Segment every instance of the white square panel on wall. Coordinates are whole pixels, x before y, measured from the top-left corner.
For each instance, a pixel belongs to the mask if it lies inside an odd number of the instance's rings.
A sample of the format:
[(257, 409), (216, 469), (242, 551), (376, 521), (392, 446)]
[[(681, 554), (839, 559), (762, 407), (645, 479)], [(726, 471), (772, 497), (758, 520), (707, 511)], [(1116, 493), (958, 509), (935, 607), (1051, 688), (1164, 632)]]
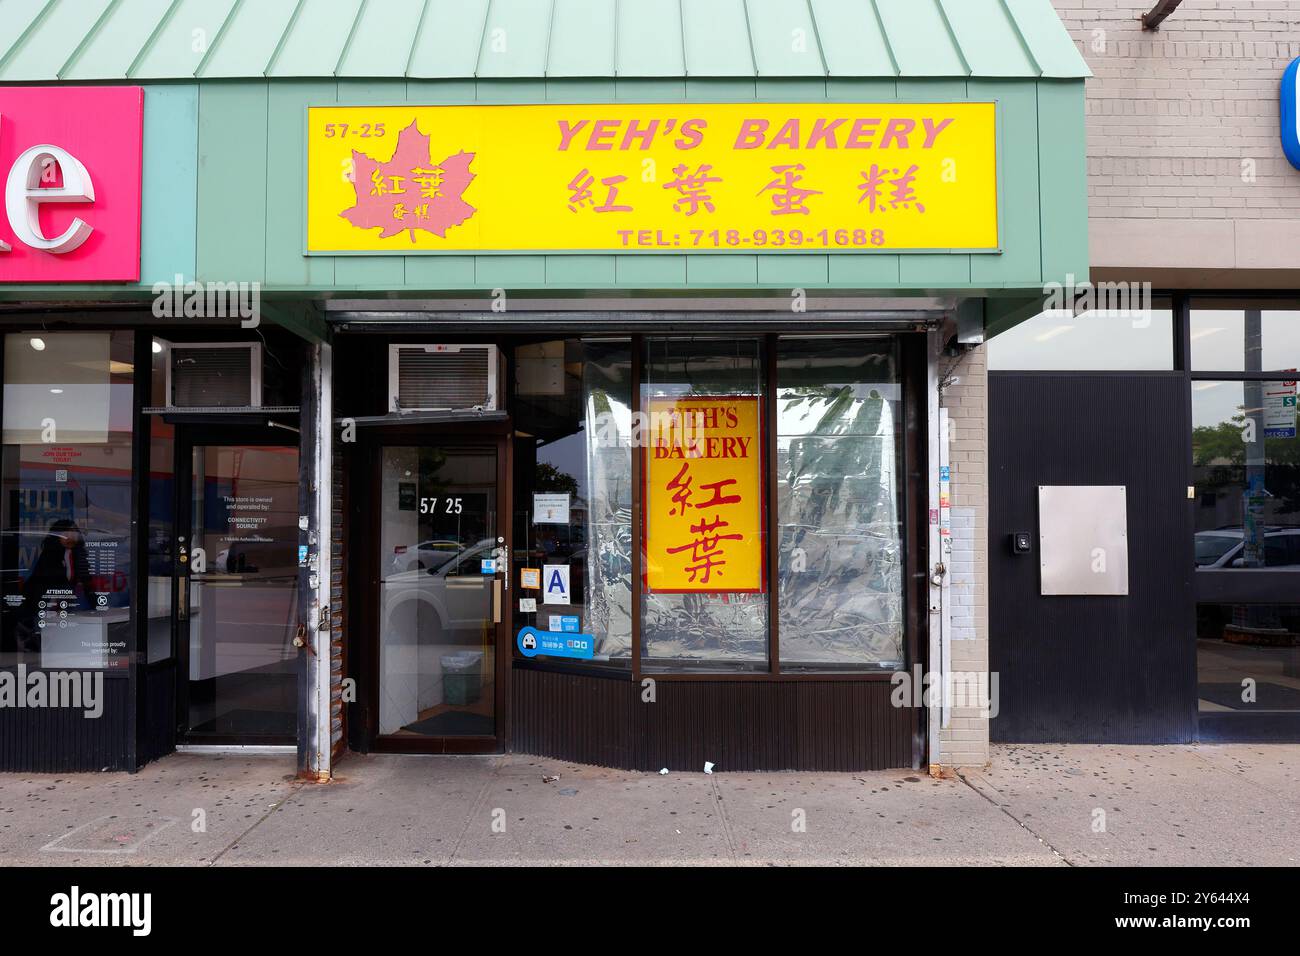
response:
[(1129, 593), (1128, 572), (1126, 486), (1039, 486), (1039, 514), (1041, 595), (1125, 596)]

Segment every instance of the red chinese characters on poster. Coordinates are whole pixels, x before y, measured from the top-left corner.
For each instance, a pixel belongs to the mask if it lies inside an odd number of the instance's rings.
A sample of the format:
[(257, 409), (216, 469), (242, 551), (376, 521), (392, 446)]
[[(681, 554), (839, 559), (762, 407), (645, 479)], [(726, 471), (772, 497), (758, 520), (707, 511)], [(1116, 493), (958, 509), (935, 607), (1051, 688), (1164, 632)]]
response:
[(764, 566), (761, 402), (757, 396), (653, 398), (648, 401), (647, 440), (643, 451), (645, 491), (645, 587), (650, 591), (682, 593), (755, 592), (764, 591)]

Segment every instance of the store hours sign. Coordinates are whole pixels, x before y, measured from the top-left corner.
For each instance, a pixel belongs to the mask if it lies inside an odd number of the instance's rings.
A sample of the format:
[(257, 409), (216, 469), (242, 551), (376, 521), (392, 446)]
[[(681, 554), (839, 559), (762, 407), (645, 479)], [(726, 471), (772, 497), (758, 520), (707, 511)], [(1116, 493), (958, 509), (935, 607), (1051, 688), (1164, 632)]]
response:
[(765, 561), (763, 538), (763, 460), (760, 398), (753, 396), (649, 398), (649, 439), (643, 449), (644, 502), (645, 584), (647, 591), (682, 593), (751, 593), (764, 591)]
[(483, 106), (320, 107), (308, 109), (308, 215), (306, 245), (308, 254), (556, 251), (561, 252), (819, 252), (998, 251), (999, 243), (995, 103), (904, 104), (619, 104)]

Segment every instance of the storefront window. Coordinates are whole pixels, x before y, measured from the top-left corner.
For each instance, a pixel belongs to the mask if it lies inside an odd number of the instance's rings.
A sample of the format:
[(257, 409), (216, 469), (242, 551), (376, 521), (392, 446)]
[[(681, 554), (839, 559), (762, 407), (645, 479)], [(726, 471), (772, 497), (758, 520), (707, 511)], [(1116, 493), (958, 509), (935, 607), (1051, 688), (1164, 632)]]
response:
[(1269, 371), (1300, 369), (1300, 310), (1278, 309), (1275, 301), (1249, 302), (1219, 302), (1215, 300), (1194, 300), (1192, 304), (1190, 337), (1192, 370), (1200, 372)]
[(1199, 381), (1193, 381), (1193, 459), (1196, 497), (1195, 520), (1195, 561), (1202, 569), (1300, 566), (1300, 442), (1296, 428), (1296, 386), (1294, 381)]
[(1200, 604), (1197, 609), (1198, 708), (1201, 714), (1294, 714), (1300, 711), (1300, 606), (1293, 604), (1232, 605)]
[[(554, 632), (575, 631), (595, 636), (594, 662), (631, 667), (632, 560), (631, 353), (629, 341), (567, 339), (522, 345), (515, 352), (515, 560), (521, 625)], [(555, 568), (567, 568), (569, 587), (562, 604), (547, 585)], [(538, 588), (523, 588), (523, 568), (537, 572)]]
[(763, 441), (763, 347), (760, 339), (742, 337), (729, 339), (648, 338), (641, 396), (644, 495), (642, 656), (645, 669), (663, 671), (766, 671), (768, 667), (768, 612), (764, 490), (766, 469)]
[(1172, 370), (1174, 366), (1172, 305), (1167, 299), (1154, 301), (1149, 308), (1105, 311), (1089, 311), (1076, 315), (1067, 311), (1044, 312), (990, 338), (988, 344), (988, 362), (990, 371), (1101, 371)]
[(902, 435), (902, 396), (895, 340), (828, 341), (824, 339), (781, 339), (777, 357), (777, 444), (779, 635), (782, 671), (902, 667), (905, 659), (904, 574), (901, 514)]
[[(150, 433), (148, 567), (147, 624), (147, 661), (153, 663), (169, 659), (174, 655), (171, 628), (175, 531), (173, 513), (176, 492), (174, 454), (176, 429), (157, 414), (145, 418)], [(154, 338), (152, 345), (152, 373), (151, 406), (166, 405), (165, 387), (167, 355), (163, 341)]]
[(126, 668), (128, 661), (131, 602), (131, 438), (133, 363), (133, 335), (128, 332), (32, 332), (4, 336), (2, 549), (3, 605), (0, 629), (0, 664), (22, 663), (49, 668)]
[[(903, 391), (899, 341), (895, 337), (741, 337), (647, 337), (642, 355), (639, 408), (632, 412), (633, 365), (630, 341), (567, 339), (524, 344), (514, 351), (514, 574), (517, 624), (543, 631), (579, 630), (596, 638), (594, 664), (631, 665), (634, 597), (640, 597), (641, 668), (650, 673), (767, 673), (772, 667), (770, 647), (775, 636), (783, 672), (892, 670), (906, 664), (905, 568), (903, 537)], [(567, 570), (570, 584), (564, 604), (551, 603), (547, 583), (556, 567)], [(776, 418), (769, 423), (768, 342), (775, 343)], [(772, 587), (778, 588), (779, 625), (774, 636), (769, 617)], [(641, 524), (633, 526), (634, 491), (640, 491)], [(634, 547), (640, 548), (640, 578), (632, 579)], [(633, 454), (640, 455), (640, 482), (634, 487)], [(769, 494), (775, 492), (776, 513), (768, 515)]]

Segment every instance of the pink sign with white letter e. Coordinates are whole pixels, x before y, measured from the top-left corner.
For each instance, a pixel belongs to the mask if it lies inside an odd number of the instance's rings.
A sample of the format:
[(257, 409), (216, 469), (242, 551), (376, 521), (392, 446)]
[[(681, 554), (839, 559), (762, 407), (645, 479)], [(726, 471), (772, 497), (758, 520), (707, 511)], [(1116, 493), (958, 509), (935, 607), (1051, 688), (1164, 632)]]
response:
[(0, 87), (0, 283), (93, 282), (136, 282), (140, 276), (143, 115), (143, 90), (139, 87)]

